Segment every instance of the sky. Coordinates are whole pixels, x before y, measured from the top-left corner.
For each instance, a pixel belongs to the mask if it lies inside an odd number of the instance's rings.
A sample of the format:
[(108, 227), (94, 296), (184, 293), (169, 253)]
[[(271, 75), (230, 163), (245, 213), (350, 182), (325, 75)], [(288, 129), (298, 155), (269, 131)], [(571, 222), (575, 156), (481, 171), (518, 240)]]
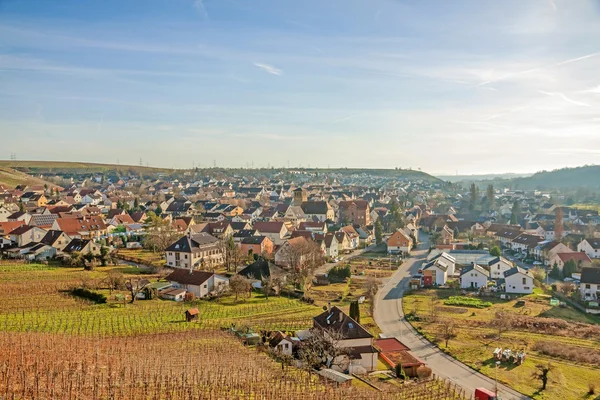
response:
[(39, 160), (85, 161), (183, 168), (216, 166), (225, 167), (318, 167), (411, 168), (437, 174), (519, 173), (600, 163), (600, 27), (600, 0), (421, 0), (417, 1), (377, 0), (0, 0), (0, 159)]

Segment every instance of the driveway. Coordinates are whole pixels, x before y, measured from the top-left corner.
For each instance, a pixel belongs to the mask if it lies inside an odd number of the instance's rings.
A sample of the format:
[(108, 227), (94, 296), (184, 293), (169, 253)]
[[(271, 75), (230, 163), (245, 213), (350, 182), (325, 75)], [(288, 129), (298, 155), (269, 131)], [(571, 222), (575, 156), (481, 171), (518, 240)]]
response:
[[(421, 243), (411, 256), (378, 292), (376, 299), (374, 319), (385, 335), (389, 337), (396, 337), (403, 343), (408, 346), (413, 354), (428, 364), (436, 375), (452, 381), (473, 394), (476, 388), (483, 387), (493, 391), (495, 387), (494, 379), (490, 379), (444, 353), (419, 334), (404, 318), (402, 307), (402, 297), (404, 292), (408, 287), (411, 276), (415, 274), (421, 264), (426, 258), (429, 245), (429, 241), (427, 235), (420, 235)], [(498, 384), (498, 393), (502, 400), (530, 399), (502, 384)]]

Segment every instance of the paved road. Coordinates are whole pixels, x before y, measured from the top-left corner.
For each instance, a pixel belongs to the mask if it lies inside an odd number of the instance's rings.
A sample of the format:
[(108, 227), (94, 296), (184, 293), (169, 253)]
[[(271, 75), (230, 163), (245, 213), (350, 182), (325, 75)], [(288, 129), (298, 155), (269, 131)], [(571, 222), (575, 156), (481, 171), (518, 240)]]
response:
[[(481, 374), (442, 352), (419, 334), (412, 327), (404, 318), (402, 307), (402, 296), (409, 283), (411, 276), (415, 274), (426, 257), (429, 244), (428, 238), (424, 235), (419, 237), (422, 242), (409, 258), (379, 291), (376, 300), (375, 321), (387, 337), (396, 337), (411, 349), (412, 353), (428, 364), (435, 374), (450, 380), (472, 393), (479, 387), (483, 387), (493, 391), (495, 387), (495, 381)], [(528, 397), (517, 392), (504, 385), (498, 384), (498, 392), (502, 400), (530, 399)]]

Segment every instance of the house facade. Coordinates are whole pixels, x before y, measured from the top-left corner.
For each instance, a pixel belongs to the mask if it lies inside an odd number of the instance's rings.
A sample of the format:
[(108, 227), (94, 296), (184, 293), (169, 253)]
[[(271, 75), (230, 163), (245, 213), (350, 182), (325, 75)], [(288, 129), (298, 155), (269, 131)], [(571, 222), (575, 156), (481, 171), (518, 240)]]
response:
[(223, 286), (226, 286), (230, 283), (228, 278), (214, 273), (202, 271), (185, 269), (177, 269), (168, 275), (165, 279), (170, 282), (173, 288), (183, 289), (194, 294), (194, 297), (201, 298), (206, 296), (215, 290)]
[(534, 285), (534, 279), (532, 274), (528, 271), (517, 266), (505, 272), (505, 293), (525, 294), (529, 294), (533, 293)]
[(413, 243), (412, 239), (402, 230), (396, 230), (388, 239), (386, 243), (387, 245), (387, 250), (389, 254), (409, 253), (411, 251)]
[(586, 253), (590, 258), (595, 259), (600, 258), (600, 238), (588, 238), (581, 241), (577, 246), (578, 251)]
[(580, 289), (581, 298), (586, 301), (600, 301), (600, 268), (583, 268), (581, 276), (581, 280)]
[(461, 288), (466, 289), (475, 289), (486, 288), (489, 280), (489, 272), (484, 268), (476, 264), (473, 265), (462, 270), (460, 276)]
[(206, 233), (199, 233), (197, 234), (187, 234), (171, 245), (166, 250), (167, 266), (175, 268), (181, 268), (192, 269), (199, 268), (203, 266), (216, 266), (223, 263), (223, 257), (222, 252), (218, 244), (218, 239)]

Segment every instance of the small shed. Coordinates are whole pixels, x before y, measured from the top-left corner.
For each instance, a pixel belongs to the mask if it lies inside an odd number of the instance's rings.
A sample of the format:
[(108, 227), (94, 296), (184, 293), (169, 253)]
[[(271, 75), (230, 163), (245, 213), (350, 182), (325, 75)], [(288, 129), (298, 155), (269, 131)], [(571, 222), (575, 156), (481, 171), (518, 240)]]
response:
[(338, 386), (351, 386), (353, 378), (352, 376), (337, 371), (332, 369), (322, 369), (317, 372), (321, 377), (328, 381), (333, 382)]
[(190, 309), (185, 311), (185, 315), (187, 323), (188, 322), (190, 322), (198, 320), (199, 316), (199, 310), (196, 308), (192, 308)]

